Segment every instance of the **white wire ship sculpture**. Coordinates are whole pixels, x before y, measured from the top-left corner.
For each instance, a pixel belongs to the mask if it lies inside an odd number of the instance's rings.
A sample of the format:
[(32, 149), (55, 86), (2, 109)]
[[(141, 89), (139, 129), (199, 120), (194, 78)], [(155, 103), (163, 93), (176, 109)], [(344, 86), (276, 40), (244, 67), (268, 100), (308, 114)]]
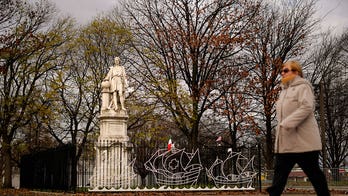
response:
[(199, 150), (197, 149), (195, 152), (191, 153), (186, 152), (185, 149), (172, 148), (171, 150), (164, 149), (160, 149), (155, 153), (152, 156), (148, 161), (144, 164), (146, 169), (152, 172), (155, 177), (157, 184), (161, 186), (166, 186), (189, 185), (194, 185), (196, 184), (201, 171), (204, 170), (200, 160)]
[[(242, 185), (246, 185), (246, 187), (251, 187), (253, 182), (254, 176), (255, 178), (257, 174), (253, 167), (254, 156), (249, 160), (239, 152), (234, 152), (230, 151), (226, 159), (222, 160), (217, 157), (215, 161), (209, 169), (207, 169), (207, 176), (212, 179), (217, 187), (235, 185), (233, 186)], [(235, 167), (232, 166), (235, 165)]]

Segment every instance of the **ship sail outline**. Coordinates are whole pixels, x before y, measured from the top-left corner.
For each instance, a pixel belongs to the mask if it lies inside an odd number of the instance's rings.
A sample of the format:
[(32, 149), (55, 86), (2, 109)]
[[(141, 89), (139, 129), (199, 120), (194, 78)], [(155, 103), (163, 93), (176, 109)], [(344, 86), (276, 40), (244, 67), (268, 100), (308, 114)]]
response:
[[(248, 158), (242, 155), (241, 152), (230, 152), (225, 160), (222, 160), (217, 157), (216, 159), (209, 169), (206, 168), (207, 174), (208, 177), (212, 179), (217, 187), (225, 185), (237, 185), (246, 184), (248, 188), (252, 186), (253, 178), (258, 174), (256, 173), (253, 167), (254, 155), (249, 161)], [(228, 174), (225, 173), (225, 167), (227, 166), (227, 162), (232, 160), (236, 160), (235, 164), (236, 164), (237, 173), (235, 174), (232, 173)], [(214, 174), (214, 169), (218, 167), (218, 168), (221, 174), (221, 175), (217, 174)], [(244, 162), (247, 161), (247, 164), (244, 166), (241, 165), (240, 162)]]
[[(154, 153), (150, 159), (144, 164), (146, 169), (152, 172), (155, 177), (157, 184), (162, 185), (188, 185), (186, 184), (192, 185), (196, 184), (201, 171), (204, 169), (200, 161), (199, 151), (198, 149), (193, 153), (189, 153), (184, 150), (186, 149), (180, 149), (174, 148), (169, 151), (166, 149), (160, 149)], [(188, 160), (186, 165), (184, 159)]]

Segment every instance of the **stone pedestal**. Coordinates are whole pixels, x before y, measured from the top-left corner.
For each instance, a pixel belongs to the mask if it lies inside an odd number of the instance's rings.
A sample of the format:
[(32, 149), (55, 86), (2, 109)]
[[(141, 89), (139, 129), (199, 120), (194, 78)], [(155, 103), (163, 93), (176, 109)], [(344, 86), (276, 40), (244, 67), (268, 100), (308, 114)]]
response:
[(126, 111), (122, 110), (116, 111), (112, 109), (107, 109), (102, 111), (100, 117), (100, 134), (97, 142), (95, 146), (96, 152), (96, 160), (95, 164), (94, 173), (90, 183), (92, 188), (128, 188), (130, 185), (135, 175), (133, 171), (132, 163), (129, 159), (128, 154), (128, 143), (129, 139), (127, 135), (127, 122), (128, 116)]
[(127, 112), (123, 110), (115, 111), (111, 109), (107, 110), (104, 110), (100, 116), (99, 118), (100, 120), (100, 134), (98, 140), (105, 140), (105, 139), (118, 141), (121, 142), (128, 142), (129, 139), (127, 135), (127, 123), (128, 117)]

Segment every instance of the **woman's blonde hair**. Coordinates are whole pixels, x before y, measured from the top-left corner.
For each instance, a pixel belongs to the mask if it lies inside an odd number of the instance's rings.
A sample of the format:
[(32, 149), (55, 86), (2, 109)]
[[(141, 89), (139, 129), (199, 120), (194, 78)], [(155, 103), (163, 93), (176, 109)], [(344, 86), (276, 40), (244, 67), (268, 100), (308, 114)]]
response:
[(299, 76), (302, 77), (303, 77), (303, 74), (302, 67), (298, 61), (295, 61), (291, 60), (286, 62), (281, 66), (284, 67), (286, 65), (290, 65), (291, 71), (297, 71)]

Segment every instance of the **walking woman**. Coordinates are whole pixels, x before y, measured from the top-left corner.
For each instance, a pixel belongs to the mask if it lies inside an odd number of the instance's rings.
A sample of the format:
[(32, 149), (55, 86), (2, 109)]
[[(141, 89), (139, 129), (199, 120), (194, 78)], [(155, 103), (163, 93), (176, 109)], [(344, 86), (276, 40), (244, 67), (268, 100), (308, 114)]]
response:
[(319, 154), (322, 147), (318, 125), (314, 116), (315, 101), (312, 87), (310, 83), (303, 78), (302, 68), (297, 61), (287, 61), (282, 67), (281, 75), (282, 79), (281, 83), (282, 90), (276, 105), (276, 112), (278, 124), (276, 129), (275, 148), (275, 161), (274, 176), (272, 184), (267, 190), (270, 196), (277, 196), (281, 195), (286, 185), (288, 176), (292, 169), (296, 163), (301, 167), (313, 185), (318, 196), (330, 196), (325, 176), (319, 166)]

